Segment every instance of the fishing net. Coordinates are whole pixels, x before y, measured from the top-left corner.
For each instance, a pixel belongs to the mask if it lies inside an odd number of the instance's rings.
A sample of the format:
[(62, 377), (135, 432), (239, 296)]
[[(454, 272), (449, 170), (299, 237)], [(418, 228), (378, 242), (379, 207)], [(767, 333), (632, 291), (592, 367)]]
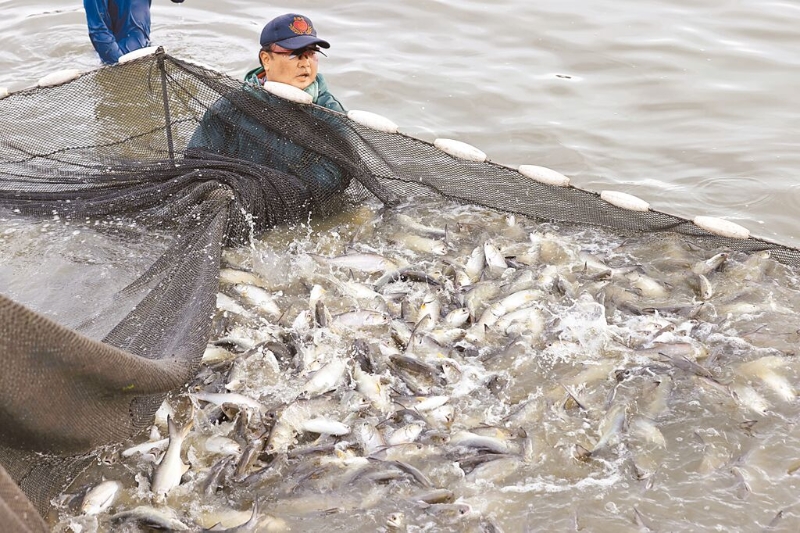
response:
[(621, 234), (683, 235), (699, 246), (750, 252), (768, 250), (779, 262), (798, 264), (800, 251), (756, 238), (741, 239), (716, 235), (684, 219), (652, 210), (630, 211), (610, 204), (593, 192), (541, 183), (499, 164), (458, 159), (427, 142), (398, 133), (375, 130), (336, 112), (287, 100), (200, 66), (168, 56), (160, 50), (156, 54), (81, 75), (65, 84), (19, 91), (0, 102), (3, 135), (0, 139), (0, 373), (0, 521), (15, 530), (46, 530), (40, 516), (103, 446), (124, 441), (149, 426), (165, 396), (194, 377), (211, 332), (223, 246), (246, 243), (275, 225), (333, 213), (350, 203), (374, 198), (389, 206), (407, 197), (441, 197), (539, 219), (607, 227)]

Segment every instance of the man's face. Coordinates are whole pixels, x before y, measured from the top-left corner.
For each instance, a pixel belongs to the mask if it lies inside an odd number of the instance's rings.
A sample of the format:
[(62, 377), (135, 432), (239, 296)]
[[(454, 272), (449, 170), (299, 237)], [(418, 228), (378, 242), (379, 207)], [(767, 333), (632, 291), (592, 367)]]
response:
[(316, 77), (318, 69), (318, 57), (314, 49), (306, 49), (302, 51), (292, 51), (273, 44), (270, 52), (262, 51), (260, 57), (266, 73), (267, 80), (285, 83), (303, 89), (312, 84)]

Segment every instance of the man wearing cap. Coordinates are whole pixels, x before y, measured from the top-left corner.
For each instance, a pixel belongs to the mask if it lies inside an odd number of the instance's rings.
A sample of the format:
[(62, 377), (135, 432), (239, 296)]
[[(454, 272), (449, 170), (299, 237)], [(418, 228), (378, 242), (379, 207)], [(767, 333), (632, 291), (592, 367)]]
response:
[(339, 112), (344, 112), (343, 106), (328, 90), (324, 77), (318, 73), (318, 53), (322, 53), (320, 48), (330, 49), (330, 43), (318, 37), (314, 26), (308, 18), (297, 14), (285, 14), (274, 19), (265, 25), (261, 33), (259, 59), (261, 66), (249, 72), (245, 78), (247, 82), (256, 85), (263, 85), (264, 81), (275, 81), (285, 83), (303, 90), (312, 96), (312, 102)]
[[(311, 20), (302, 15), (292, 13), (280, 16), (267, 23), (261, 32), (259, 58), (261, 66), (247, 73), (243, 87), (221, 95), (220, 99), (207, 109), (187, 146), (186, 157), (212, 159), (218, 156), (255, 163), (285, 176), (277, 190), (298, 197), (303, 197), (316, 205), (335, 196), (347, 187), (349, 180), (331, 157), (336, 157), (330, 150), (339, 134), (341, 119), (327, 111), (309, 107), (305, 114), (297, 114), (283, 105), (281, 99), (263, 90), (264, 81), (285, 83), (311, 94), (313, 104), (344, 114), (345, 108), (328, 90), (325, 80), (318, 72), (318, 52), (331, 46), (328, 42), (318, 37)], [(324, 147), (309, 145), (310, 139), (305, 133), (309, 127), (326, 142)], [(289, 193), (289, 187), (298, 187)]]

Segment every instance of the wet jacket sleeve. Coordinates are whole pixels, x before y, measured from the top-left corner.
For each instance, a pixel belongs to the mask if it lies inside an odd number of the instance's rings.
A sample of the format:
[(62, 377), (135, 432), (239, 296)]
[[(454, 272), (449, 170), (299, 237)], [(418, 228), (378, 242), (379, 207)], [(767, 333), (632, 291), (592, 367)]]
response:
[(95, 49), (104, 63), (111, 64), (116, 63), (123, 54), (116, 40), (112, 30), (112, 24), (109, 12), (109, 4), (108, 0), (84, 0), (84, 7), (85, 9), (90, 39)]

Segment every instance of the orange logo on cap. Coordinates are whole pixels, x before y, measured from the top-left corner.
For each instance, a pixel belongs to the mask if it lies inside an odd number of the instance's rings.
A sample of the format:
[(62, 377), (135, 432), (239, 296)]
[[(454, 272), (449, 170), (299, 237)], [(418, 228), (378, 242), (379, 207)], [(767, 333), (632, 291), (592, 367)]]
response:
[(313, 32), (313, 28), (303, 17), (297, 16), (289, 26), (290, 29), (295, 33), (301, 35), (306, 34), (310, 34)]

